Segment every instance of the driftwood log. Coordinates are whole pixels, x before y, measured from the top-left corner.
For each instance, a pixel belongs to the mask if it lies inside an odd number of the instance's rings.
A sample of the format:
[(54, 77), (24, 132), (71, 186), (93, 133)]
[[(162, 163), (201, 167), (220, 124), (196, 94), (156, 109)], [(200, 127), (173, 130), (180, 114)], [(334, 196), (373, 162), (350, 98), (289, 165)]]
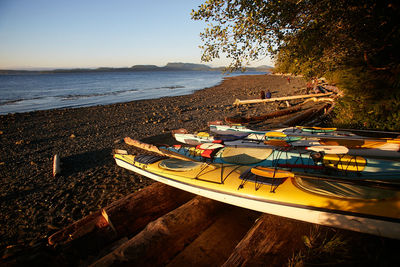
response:
[(263, 115), (256, 116), (242, 117), (226, 117), (225, 120), (228, 123), (246, 123), (258, 121), (265, 121), (265, 120), (274, 118), (286, 115), (297, 112), (301, 110), (301, 106), (297, 106), (295, 107), (281, 110), (273, 112)]
[(263, 214), (242, 240), (238, 244), (231, 255), (222, 266), (226, 267), (243, 266), (288, 266), (288, 260), (295, 254), (306, 248), (303, 237), (309, 235), (314, 225), (312, 224), (267, 214)]
[(105, 246), (123, 237), (133, 235), (140, 231), (150, 222), (178, 207), (193, 198), (193, 194), (177, 189), (161, 183), (153, 183), (153, 184), (137, 192), (131, 194), (124, 198), (113, 203), (102, 210), (85, 217), (69, 226), (50, 236), (48, 239), (48, 244), (61, 250), (67, 247), (69, 251), (79, 251), (83, 257), (89, 254), (95, 254)]
[(169, 151), (165, 149), (160, 149), (156, 146), (151, 144), (148, 144), (138, 140), (133, 139), (129, 137), (125, 137), (123, 141), (127, 144), (143, 150), (159, 154), (160, 155), (184, 160), (195, 161), (189, 157), (187, 157), (183, 155)]
[(305, 121), (310, 121), (310, 119), (314, 117), (317, 114), (321, 112), (331, 104), (329, 103), (324, 104), (324, 105), (309, 109), (293, 117), (292, 117), (281, 124), (281, 125), (290, 126), (295, 126)]
[(60, 156), (57, 154), (55, 154), (53, 158), (53, 177), (55, 177), (59, 174), (61, 173), (60, 160)]
[(167, 267), (186, 266), (221, 266), (228, 258), (236, 246), (254, 224), (256, 220), (260, 217), (261, 213), (251, 210), (229, 205), (225, 205), (219, 214), (217, 220), (194, 240), (194, 241), (187, 246), (170, 261), (168, 263)]
[(199, 196), (180, 207), (152, 222), (148, 224), (145, 229), (128, 241), (123, 244), (112, 252), (95, 262), (90, 266), (162, 266), (177, 253), (179, 252), (189, 243), (210, 225), (216, 218), (219, 211), (225, 204)]
[(290, 100), (297, 99), (308, 98), (317, 97), (328, 96), (333, 94), (331, 91), (330, 93), (310, 94), (304, 95), (290, 96), (284, 97), (280, 97), (265, 99), (260, 99), (242, 100), (236, 99), (233, 105), (253, 104), (257, 103), (261, 103), (279, 101)]
[(330, 97), (323, 97), (319, 98), (313, 97), (314, 98), (310, 98), (306, 100), (301, 104), (304, 104), (310, 102), (329, 102), (334, 103), (335, 101), (335, 99)]

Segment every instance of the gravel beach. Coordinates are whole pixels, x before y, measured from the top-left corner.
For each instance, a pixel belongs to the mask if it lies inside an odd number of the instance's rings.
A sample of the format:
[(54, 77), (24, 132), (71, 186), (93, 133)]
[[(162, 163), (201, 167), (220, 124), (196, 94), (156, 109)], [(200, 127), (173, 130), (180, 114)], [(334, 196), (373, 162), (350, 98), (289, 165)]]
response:
[[(0, 209), (0, 250), (9, 245), (31, 245), (73, 222), (107, 205), (116, 200), (150, 184), (152, 181), (116, 166), (111, 154), (114, 148), (130, 148), (121, 141), (126, 136), (138, 139), (169, 133), (172, 129), (185, 128), (191, 131), (206, 130), (208, 121), (221, 120), (227, 116), (265, 114), (279, 109), (279, 103), (262, 104), (250, 106), (232, 107), (235, 98), (244, 99), (260, 98), (260, 90), (270, 90), (273, 97), (301, 94), (305, 92), (305, 81), (301, 78), (292, 78), (289, 84), (285, 76), (275, 75), (247, 75), (226, 78), (220, 85), (198, 91), (189, 95), (83, 108), (52, 110), (4, 115), (0, 116)], [(52, 159), (55, 154), (61, 155), (62, 173), (54, 178), (52, 174)]]

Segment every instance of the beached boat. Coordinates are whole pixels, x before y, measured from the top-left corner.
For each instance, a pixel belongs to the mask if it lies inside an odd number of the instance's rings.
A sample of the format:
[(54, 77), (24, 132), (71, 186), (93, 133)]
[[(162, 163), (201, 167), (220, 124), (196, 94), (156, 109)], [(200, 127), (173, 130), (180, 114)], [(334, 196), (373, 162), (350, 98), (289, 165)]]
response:
[[(346, 143), (346, 141), (349, 146), (371, 148), (382, 146), (386, 146), (385, 150), (399, 150), (400, 146), (400, 138), (394, 137), (369, 137), (355, 134), (351, 131), (358, 131), (349, 129), (345, 131), (343, 130), (337, 130), (337, 128), (310, 127), (306, 126), (300, 126), (283, 128), (273, 129), (265, 131), (259, 131), (250, 129), (242, 125), (224, 125), (210, 124), (210, 131), (216, 134), (223, 135), (232, 135), (245, 136), (246, 133), (249, 138), (261, 139), (264, 137), (300, 137), (303, 139), (308, 139), (332, 141)], [(373, 131), (374, 134), (386, 136), (393, 135), (388, 132)]]
[[(266, 135), (261, 135), (250, 133), (226, 134), (222, 134), (213, 136), (208, 133), (204, 132), (200, 132), (195, 134), (185, 133), (173, 133), (174, 138), (179, 142), (186, 144), (193, 145), (197, 145), (205, 143), (222, 143), (226, 146), (253, 147), (265, 147), (266, 145), (279, 146), (290, 146), (289, 142), (290, 143), (301, 140), (301, 137), (266, 137)], [(303, 141), (300, 146), (305, 146)], [(311, 141), (314, 142), (314, 140)]]
[(266, 168), (237, 165), (229, 165), (191, 161), (148, 155), (132, 155), (114, 154), (117, 165), (157, 181), (203, 196), (234, 205), (258, 211), (313, 223), (330, 226), (392, 238), (400, 239), (400, 191), (396, 189), (384, 189), (360, 185), (355, 180), (351, 183), (315, 179), (311, 177), (301, 178), (283, 170), (273, 170)]
[(287, 170), (298, 175), (310, 175), (329, 178), (372, 180), (392, 181), (400, 183), (400, 161), (379, 159), (343, 154), (339, 154), (331, 153), (343, 147), (335, 147), (331, 150), (326, 150), (331, 147), (311, 147), (314, 151), (310, 151), (305, 149), (289, 148), (255, 148), (233, 147), (225, 147), (220, 144), (209, 143), (200, 145), (196, 147), (190, 147), (178, 145), (167, 147), (159, 147), (160, 151), (165, 151), (171, 154), (177, 154), (191, 160), (224, 164), (233, 164), (253, 166), (261, 166)]
[(339, 135), (325, 134), (321, 135), (309, 134), (305, 135), (295, 134), (291, 134), (284, 130), (282, 131), (274, 131), (259, 133), (242, 131), (237, 131), (237, 135), (233, 134), (227, 130), (226, 135), (221, 131), (215, 136), (209, 134), (205, 132), (201, 132), (196, 134), (182, 133), (173, 133), (173, 135), (178, 142), (191, 145), (198, 145), (206, 143), (221, 143), (226, 146), (239, 147), (258, 147), (267, 148), (282, 147), (305, 148), (319, 147), (346, 148), (346, 152), (333, 152), (336, 153), (341, 153), (355, 156), (376, 157), (381, 158), (396, 159), (400, 160), (400, 144), (399, 139), (363, 139), (348, 137), (345, 139), (343, 135)]
[(242, 139), (255, 139), (258, 144), (262, 140), (270, 141), (276, 139), (289, 141), (292, 146), (305, 146), (326, 145), (345, 146), (350, 149), (349, 154), (353, 155), (398, 158), (400, 159), (400, 139), (396, 137), (368, 137), (355, 134), (354, 132), (369, 133), (382, 136), (392, 136), (398, 133), (394, 133), (377, 131), (345, 130), (338, 130), (335, 128), (314, 127), (300, 126), (276, 129), (267, 131), (255, 131), (242, 125), (226, 125), (210, 124), (210, 131), (218, 135), (229, 135), (233, 136), (237, 135), (242, 137)]
[(340, 136), (347, 137), (356, 137), (358, 136), (348, 131), (339, 131), (335, 128), (312, 127), (302, 126), (290, 127), (271, 129), (266, 131), (256, 130), (250, 129), (243, 125), (239, 124), (226, 125), (220, 124), (216, 124), (210, 123), (210, 131), (215, 133), (222, 134), (230, 134), (234, 135), (237, 134), (241, 135), (243, 133), (250, 133), (262, 135), (273, 132), (278, 132), (287, 134), (292, 135), (297, 135), (309, 137), (321, 137), (319, 136), (332, 137)]

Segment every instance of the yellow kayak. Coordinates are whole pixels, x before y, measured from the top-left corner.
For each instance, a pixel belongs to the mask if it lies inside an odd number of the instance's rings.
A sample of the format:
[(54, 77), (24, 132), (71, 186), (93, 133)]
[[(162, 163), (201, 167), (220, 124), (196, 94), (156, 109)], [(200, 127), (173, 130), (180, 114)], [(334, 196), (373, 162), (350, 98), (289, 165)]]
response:
[(392, 238), (400, 239), (400, 190), (387, 188), (383, 189), (363, 185), (359, 185), (355, 182), (351, 183), (321, 180), (316, 178), (300, 178), (289, 172), (262, 167), (253, 167), (238, 165), (215, 164), (146, 155), (132, 155), (114, 154), (115, 162), (120, 166), (155, 180), (199, 195), (234, 205), (258, 211), (313, 223), (335, 227)]

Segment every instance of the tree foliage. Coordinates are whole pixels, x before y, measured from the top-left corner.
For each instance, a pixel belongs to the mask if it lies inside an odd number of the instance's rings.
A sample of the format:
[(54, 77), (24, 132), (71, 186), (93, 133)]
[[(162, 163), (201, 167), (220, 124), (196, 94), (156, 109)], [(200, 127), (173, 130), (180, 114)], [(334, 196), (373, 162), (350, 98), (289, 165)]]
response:
[(278, 48), (283, 44), (284, 38), (290, 31), (294, 31), (296, 27), (292, 27), (294, 21), (299, 20), (295, 12), (287, 12), (288, 10), (299, 9), (300, 13), (300, 7), (296, 5), (294, 1), (285, 1), (281, 3), (277, 1), (245, 0), (235, 0), (231, 1), (217, 0), (209, 0), (202, 4), (197, 11), (192, 10), (192, 18), (196, 20), (204, 20), (209, 23), (208, 26), (201, 35), (204, 45), (202, 46), (203, 52), (202, 60), (207, 62), (215, 58), (219, 58), (221, 53), (232, 59), (231, 67), (235, 69), (240, 68), (251, 60), (255, 60), (267, 55), (276, 53)]
[[(208, 27), (200, 34), (203, 41), (203, 61), (209, 61), (223, 54), (232, 59), (230, 69), (238, 69), (244, 66), (250, 61), (269, 55), (274, 58), (276, 71), (303, 75), (308, 78), (325, 76), (340, 85), (345, 92), (348, 99), (344, 106), (353, 108), (355, 112), (359, 106), (375, 107), (380, 110), (370, 114), (382, 114), (381, 118), (391, 112), (400, 112), (400, 110), (387, 110), (386, 99), (398, 99), (400, 84), (400, 25), (397, 20), (400, 15), (399, 1), (389, 0), (231, 0), (208, 0), (196, 10), (192, 11), (192, 19), (208, 21)], [(389, 105), (395, 109), (400, 105)]]

